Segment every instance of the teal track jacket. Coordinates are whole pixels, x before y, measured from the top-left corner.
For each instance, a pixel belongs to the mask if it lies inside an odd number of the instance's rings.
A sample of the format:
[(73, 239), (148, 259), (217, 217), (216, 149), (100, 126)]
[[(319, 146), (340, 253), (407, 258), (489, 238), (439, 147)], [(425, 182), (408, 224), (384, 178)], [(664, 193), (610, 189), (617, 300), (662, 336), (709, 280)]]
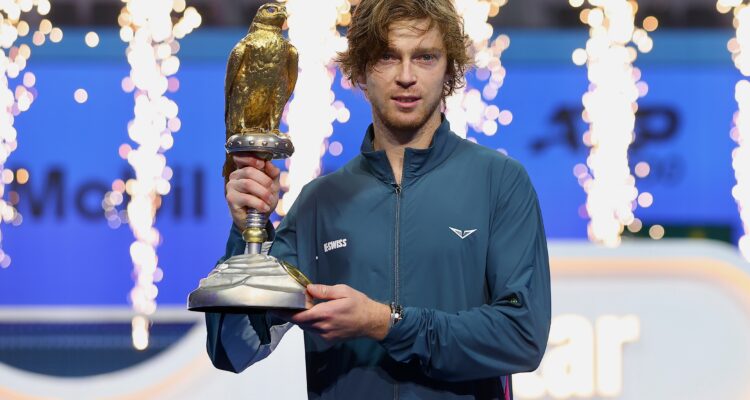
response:
[[(308, 183), (277, 230), (270, 254), (299, 267), (313, 282), (330, 285), (346, 284), (383, 303), (395, 302), (404, 306), (404, 319), (393, 327), (381, 342), (362, 338), (331, 344), (305, 332), (308, 397), (326, 399), (511, 399), (509, 375), (536, 369), (545, 351), (550, 323), (550, 283), (546, 240), (537, 197), (525, 169), (515, 160), (454, 135), (444, 119), (428, 149), (406, 149), (401, 185), (396, 185), (386, 154), (372, 148), (373, 130), (368, 130), (359, 155), (337, 171)], [(239, 372), (270, 353), (289, 326), (260, 312), (245, 314), (206, 314), (209, 356), (217, 368)], [(225, 258), (242, 253), (245, 244), (234, 226), (229, 237)]]

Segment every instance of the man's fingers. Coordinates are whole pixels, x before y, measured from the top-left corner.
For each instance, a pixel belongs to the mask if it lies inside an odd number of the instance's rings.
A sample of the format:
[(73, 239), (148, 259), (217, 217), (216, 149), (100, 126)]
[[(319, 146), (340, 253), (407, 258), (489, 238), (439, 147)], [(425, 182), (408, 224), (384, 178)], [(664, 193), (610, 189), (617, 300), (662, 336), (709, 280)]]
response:
[(293, 322), (292, 320), (296, 314), (300, 313), (302, 311), (294, 310), (286, 310), (277, 309), (269, 311), (269, 315), (273, 318), (279, 319), (286, 322)]
[(321, 321), (313, 314), (299, 315), (307, 311), (291, 310), (270, 310), (269, 315), (274, 319), (293, 323), (305, 331), (317, 334), (319, 335), (325, 332), (321, 327)]
[(271, 189), (256, 181), (251, 179), (236, 179), (234, 180), (230, 180), (227, 184), (227, 193), (234, 191), (244, 194), (251, 195), (259, 198), (270, 204), (274, 201), (274, 194)]
[(296, 324), (302, 326), (307, 326), (321, 320), (324, 316), (320, 314), (314, 306), (312, 309), (291, 313), (294, 315), (289, 315), (288, 321)]
[(345, 285), (339, 285), (331, 286), (319, 284), (311, 284), (306, 287), (308, 293), (312, 298), (320, 300), (331, 300), (346, 297), (350, 295), (351, 288)]
[[(265, 212), (270, 211), (270, 207), (269, 202), (263, 200), (255, 194), (249, 194), (239, 191), (235, 188), (231, 188), (231, 190), (228, 190), (226, 196), (227, 202), (233, 207), (238, 208), (250, 208)], [(260, 196), (267, 196), (267, 194), (260, 194)], [(264, 193), (268, 193), (267, 189)]]
[[(274, 165), (271, 161), (265, 161), (249, 154), (251, 153), (239, 153), (239, 155), (233, 155), (233, 159), (237, 167), (237, 169), (230, 175), (230, 179), (237, 176), (238, 171), (245, 169), (250, 169), (259, 171), (271, 181), (275, 180), (279, 177), (281, 172), (279, 168)], [(249, 177), (246, 172), (239, 176), (245, 177)], [(267, 182), (261, 182), (265, 184)]]
[(252, 155), (252, 153), (237, 153), (232, 155), (232, 157), (238, 169), (239, 168), (252, 167), (258, 169), (262, 169), (264, 165), (265, 161), (259, 158)]
[(257, 182), (263, 186), (270, 188), (273, 183), (275, 178), (271, 178), (265, 172), (255, 168), (251, 167), (243, 167), (245, 168), (238, 169), (229, 174), (229, 180), (240, 180), (247, 179), (252, 180)]
[(264, 171), (269, 178), (273, 180), (276, 180), (280, 175), (280, 169), (274, 165), (271, 161), (267, 161), (266, 163), (265, 161)]
[(290, 321), (300, 325), (310, 325), (318, 322), (331, 320), (334, 317), (341, 313), (341, 306), (340, 301), (333, 300), (331, 301), (323, 302), (315, 305), (311, 308), (306, 310), (296, 312), (294, 316), (291, 317)]

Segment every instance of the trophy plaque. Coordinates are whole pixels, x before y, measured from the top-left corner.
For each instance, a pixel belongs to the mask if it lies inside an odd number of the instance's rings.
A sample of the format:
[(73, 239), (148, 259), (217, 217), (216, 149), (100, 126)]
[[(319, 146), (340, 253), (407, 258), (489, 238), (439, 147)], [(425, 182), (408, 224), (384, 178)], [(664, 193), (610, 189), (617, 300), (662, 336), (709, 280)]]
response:
[[(284, 5), (279, 3), (267, 3), (260, 7), (246, 36), (233, 49), (228, 60), (225, 89), (226, 160), (223, 171), (225, 181), (235, 168), (232, 155), (238, 153), (250, 154), (262, 160), (282, 159), (292, 156), (294, 148), (289, 137), (278, 130), (283, 110), (294, 89), (298, 71), (298, 55), (296, 49), (282, 35), (281, 31), (287, 15)], [(266, 228), (268, 215), (250, 208), (242, 236), (246, 243), (245, 254), (234, 256), (217, 265), (189, 296), (188, 307), (190, 311), (244, 313), (249, 309), (306, 309), (306, 287), (310, 282), (298, 269), (263, 252), (264, 244), (268, 238)]]

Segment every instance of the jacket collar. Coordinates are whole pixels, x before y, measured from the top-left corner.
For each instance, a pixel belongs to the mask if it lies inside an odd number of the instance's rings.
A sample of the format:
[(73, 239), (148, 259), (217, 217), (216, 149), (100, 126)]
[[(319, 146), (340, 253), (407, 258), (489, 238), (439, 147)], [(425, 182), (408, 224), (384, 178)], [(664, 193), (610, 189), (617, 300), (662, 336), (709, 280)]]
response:
[[(405, 186), (411, 181), (435, 168), (448, 158), (462, 139), (450, 130), (450, 125), (445, 116), (441, 115), (441, 123), (433, 136), (431, 145), (425, 149), (405, 148), (404, 161), (401, 186)], [(373, 124), (369, 125), (361, 146), (361, 153), (367, 165), (373, 174), (382, 181), (389, 184), (395, 184), (395, 179), (391, 167), (384, 150), (375, 150), (373, 145), (374, 133)]]

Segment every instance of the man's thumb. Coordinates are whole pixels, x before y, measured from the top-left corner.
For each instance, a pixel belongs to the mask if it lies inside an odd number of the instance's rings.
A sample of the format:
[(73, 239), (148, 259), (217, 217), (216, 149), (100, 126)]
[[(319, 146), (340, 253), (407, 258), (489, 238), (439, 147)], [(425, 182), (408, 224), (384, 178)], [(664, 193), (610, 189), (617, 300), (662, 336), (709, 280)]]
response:
[(311, 297), (316, 298), (314, 299), (328, 300), (336, 298), (332, 296), (333, 289), (331, 286), (319, 284), (309, 284), (306, 288)]

